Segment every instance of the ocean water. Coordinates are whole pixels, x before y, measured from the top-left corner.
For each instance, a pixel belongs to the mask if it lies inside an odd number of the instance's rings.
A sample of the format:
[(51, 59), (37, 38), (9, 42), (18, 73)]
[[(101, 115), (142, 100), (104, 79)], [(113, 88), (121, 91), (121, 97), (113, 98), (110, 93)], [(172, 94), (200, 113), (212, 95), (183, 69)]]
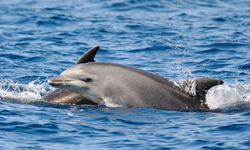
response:
[[(217, 149), (250, 149), (250, 37), (250, 2), (246, 0), (168, 0), (84, 0), (41, 0), (0, 0), (0, 149), (7, 149), (145, 149), (202, 149), (206, 150)], [(177, 111), (159, 110), (147, 107), (139, 108), (126, 108), (99, 106), (57, 104), (42, 101), (41, 97), (56, 89), (46, 83), (50, 77), (57, 76), (63, 71), (75, 64), (79, 57), (90, 48), (97, 45), (101, 47), (96, 56), (96, 61), (119, 63), (146, 70), (173, 80), (187, 79), (199, 77), (212, 77), (222, 79), (225, 84), (210, 89), (207, 94), (207, 103), (211, 110), (207, 112), (199, 111)]]

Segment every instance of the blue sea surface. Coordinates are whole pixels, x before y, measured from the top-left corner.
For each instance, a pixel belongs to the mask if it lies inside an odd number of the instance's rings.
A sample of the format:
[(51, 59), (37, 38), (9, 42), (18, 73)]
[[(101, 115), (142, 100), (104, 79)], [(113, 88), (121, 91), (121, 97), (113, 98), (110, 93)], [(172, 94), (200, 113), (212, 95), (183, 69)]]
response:
[[(0, 0), (0, 149), (49, 149), (53, 150), (72, 149), (187, 149), (193, 150), (232, 149), (246, 150), (250, 149), (250, 39), (250, 1), (246, 0), (153, 0), (40, 0)], [(42, 101), (41, 97), (56, 90), (46, 82), (51, 77), (58, 76), (61, 72), (75, 64), (79, 57), (90, 48), (97, 45), (101, 47), (96, 56), (96, 62), (112, 62), (131, 66), (157, 74), (174, 81), (199, 77), (211, 77), (218, 78), (224, 81), (224, 85), (217, 86), (209, 90), (207, 94), (207, 103), (212, 111), (174, 111), (153, 109), (149, 107), (135, 108), (61, 104)]]

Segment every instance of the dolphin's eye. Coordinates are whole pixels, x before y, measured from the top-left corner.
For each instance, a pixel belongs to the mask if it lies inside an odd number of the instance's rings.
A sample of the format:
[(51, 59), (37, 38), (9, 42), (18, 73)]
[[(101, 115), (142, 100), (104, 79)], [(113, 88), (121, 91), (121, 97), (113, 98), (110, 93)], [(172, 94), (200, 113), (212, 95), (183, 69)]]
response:
[(86, 79), (82, 79), (82, 81), (86, 82), (90, 82), (94, 81), (90, 78), (84, 78)]

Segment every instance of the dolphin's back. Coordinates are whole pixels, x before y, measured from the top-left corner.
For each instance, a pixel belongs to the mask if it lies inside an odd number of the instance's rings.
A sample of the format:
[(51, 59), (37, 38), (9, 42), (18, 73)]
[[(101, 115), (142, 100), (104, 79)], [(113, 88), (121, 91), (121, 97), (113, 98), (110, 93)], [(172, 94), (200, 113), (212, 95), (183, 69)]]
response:
[[(106, 67), (113, 67), (112, 69), (116, 70), (120, 70), (120, 68), (125, 70), (129, 70), (130, 71), (141, 75), (147, 77), (156, 82), (164, 85), (171, 86), (174, 88), (176, 88), (176, 87), (173, 81), (170, 80), (156, 74), (151, 73), (143, 70), (139, 69), (129, 66), (118, 64), (113, 63), (97, 62), (92, 62), (84, 64), (87, 65), (91, 65), (95, 66), (96, 65), (101, 67), (102, 69), (104, 66), (106, 70)], [(116, 68), (118, 69), (115, 69)]]

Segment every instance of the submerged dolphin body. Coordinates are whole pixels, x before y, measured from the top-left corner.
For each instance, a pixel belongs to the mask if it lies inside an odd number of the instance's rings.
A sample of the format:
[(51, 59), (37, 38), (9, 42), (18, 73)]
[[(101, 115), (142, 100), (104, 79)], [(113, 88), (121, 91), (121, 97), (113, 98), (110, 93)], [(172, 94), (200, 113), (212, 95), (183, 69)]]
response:
[(98, 104), (104, 104), (108, 106), (131, 107), (151, 107), (159, 109), (175, 110), (198, 109), (206, 110), (209, 109), (206, 103), (206, 92), (212, 87), (223, 83), (224, 82), (218, 79), (205, 77), (206, 78), (198, 78), (174, 82), (160, 76), (135, 68), (123, 65), (111, 63), (93, 62), (87, 63), (79, 63), (63, 72), (62, 72), (60, 76), (51, 78), (47, 82), (53, 86), (66, 89), (75, 93), (77, 93)]
[[(89, 100), (83, 96), (79, 94), (69, 91), (65, 89), (59, 88), (61, 89), (57, 89), (53, 92), (41, 98), (44, 100), (54, 102), (68, 103), (73, 104), (83, 104), (94, 105), (98, 105), (92, 101)], [(97, 46), (90, 49), (80, 57), (76, 64), (91, 62), (94, 62), (94, 58), (96, 54), (99, 49), (99, 46)]]

